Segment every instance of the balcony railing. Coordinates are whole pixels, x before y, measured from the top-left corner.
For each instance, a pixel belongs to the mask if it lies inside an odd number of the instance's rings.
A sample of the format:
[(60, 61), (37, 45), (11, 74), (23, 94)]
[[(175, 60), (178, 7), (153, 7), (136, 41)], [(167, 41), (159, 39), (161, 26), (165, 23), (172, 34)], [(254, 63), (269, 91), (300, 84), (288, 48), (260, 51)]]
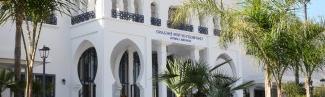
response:
[(204, 34), (208, 34), (208, 28), (207, 27), (199, 26), (198, 29), (199, 33)]
[(217, 29), (214, 29), (214, 35), (216, 36), (220, 36), (221, 34), (220, 35), (221, 30)]
[(119, 15), (119, 11), (118, 13), (116, 9), (112, 9), (111, 12), (112, 19), (113, 18), (117, 18)]
[[(48, 20), (44, 21), (44, 23), (52, 25), (57, 25), (57, 17), (53, 14), (54, 15), (50, 15), (47, 19)], [(27, 20), (30, 21), (32, 20), (32, 17), (27, 17)]]
[(48, 18), (45, 22), (46, 24), (57, 25), (57, 17), (54, 15), (50, 15), (50, 17), (48, 17)]
[(151, 25), (157, 26), (161, 26), (161, 19), (155, 17), (151, 17)]
[(167, 27), (169, 28), (181, 30), (186, 31), (193, 32), (193, 25), (181, 23), (176, 25), (172, 25), (172, 22), (171, 21), (167, 21)]
[(135, 22), (143, 23), (144, 21), (144, 15), (132, 13), (124, 11), (118, 11), (115, 9), (113, 9), (111, 10), (112, 14), (111, 13), (112, 18), (117, 18), (125, 20), (131, 20)]
[(125, 20), (130, 20), (128, 19), (132, 18), (133, 15), (125, 11), (119, 11), (119, 18)]
[(86, 12), (72, 17), (71, 19), (71, 23), (72, 25), (80, 23), (88, 20), (96, 18), (95, 13), (94, 11), (88, 11), (90, 12)]
[(133, 21), (141, 23), (144, 23), (144, 15), (138, 14), (134, 14), (134, 16)]

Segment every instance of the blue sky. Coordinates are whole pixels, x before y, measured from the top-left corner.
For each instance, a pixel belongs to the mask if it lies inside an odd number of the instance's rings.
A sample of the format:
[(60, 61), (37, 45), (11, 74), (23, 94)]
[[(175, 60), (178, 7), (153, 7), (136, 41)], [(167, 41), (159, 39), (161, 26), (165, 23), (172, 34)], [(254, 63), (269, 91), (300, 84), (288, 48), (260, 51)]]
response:
[(309, 12), (308, 13), (310, 18), (316, 18), (320, 16), (325, 17), (325, 0), (311, 0), (311, 2), (308, 9)]

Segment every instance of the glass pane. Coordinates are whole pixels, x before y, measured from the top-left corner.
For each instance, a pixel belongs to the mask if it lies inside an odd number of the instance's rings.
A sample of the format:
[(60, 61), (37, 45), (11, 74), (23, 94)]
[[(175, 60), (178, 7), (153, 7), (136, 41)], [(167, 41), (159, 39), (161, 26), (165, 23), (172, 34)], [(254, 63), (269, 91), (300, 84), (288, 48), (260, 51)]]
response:
[(120, 63), (119, 69), (119, 73), (120, 83), (122, 84), (121, 97), (128, 97), (129, 84), (128, 81), (129, 80), (128, 77), (129, 77), (128, 74), (129, 73), (128, 70), (129, 66), (128, 68), (129, 61), (128, 63), (128, 52), (125, 52), (122, 57)]
[(157, 53), (153, 53), (155, 54), (152, 54), (152, 72), (153, 80), (152, 78), (153, 84), (153, 90), (152, 88), (153, 92), (153, 97), (159, 97), (159, 91), (158, 76), (158, 58)]
[(133, 70), (133, 82), (134, 80), (133, 84), (134, 88), (133, 86), (134, 93), (133, 97), (140, 97), (140, 90), (138, 86), (137, 87), (136, 82), (140, 73), (140, 60), (139, 56), (137, 52), (134, 52), (133, 55), (133, 61), (134, 65)]

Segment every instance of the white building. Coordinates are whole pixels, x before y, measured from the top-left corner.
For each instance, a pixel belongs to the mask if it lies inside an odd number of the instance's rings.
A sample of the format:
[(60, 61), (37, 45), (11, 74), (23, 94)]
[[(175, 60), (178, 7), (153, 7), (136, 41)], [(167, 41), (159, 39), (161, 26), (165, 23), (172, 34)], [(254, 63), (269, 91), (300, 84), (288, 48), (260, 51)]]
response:
[[(51, 48), (46, 69), (47, 73), (55, 75), (55, 97), (167, 97), (167, 88), (161, 83), (157, 85), (153, 84), (153, 75), (163, 71), (166, 64), (167, 56), (188, 58), (205, 62), (212, 66), (230, 59), (233, 60), (227, 65), (223, 66), (224, 72), (240, 77), (239, 83), (246, 81), (254, 80), (256, 84), (249, 92), (258, 95), (263, 94), (263, 73), (261, 68), (253, 58), (245, 54), (245, 51), (239, 43), (233, 43), (227, 49), (221, 48), (218, 42), (219, 36), (219, 31), (218, 20), (211, 17), (205, 17), (191, 16), (185, 21), (183, 26), (175, 27), (168, 26), (169, 13), (182, 2), (179, 0), (88, 0), (88, 7), (81, 7), (84, 11), (77, 13), (71, 18), (64, 15), (56, 14), (57, 20), (52, 22), (58, 24), (45, 24), (42, 33), (39, 46), (46, 45)], [(10, 21), (0, 27), (0, 65), (10, 65), (14, 56), (14, 48), (15, 24)], [(35, 66), (35, 73), (42, 73), (42, 66)], [(244, 91), (236, 91), (235, 97), (243, 97)], [(293, 80), (293, 73), (287, 73), (286, 80)], [(233, 6), (235, 0), (230, 1), (226, 1), (226, 5)], [(315, 84), (319, 83), (320, 76), (316, 75)], [(41, 60), (37, 53), (36, 58)]]

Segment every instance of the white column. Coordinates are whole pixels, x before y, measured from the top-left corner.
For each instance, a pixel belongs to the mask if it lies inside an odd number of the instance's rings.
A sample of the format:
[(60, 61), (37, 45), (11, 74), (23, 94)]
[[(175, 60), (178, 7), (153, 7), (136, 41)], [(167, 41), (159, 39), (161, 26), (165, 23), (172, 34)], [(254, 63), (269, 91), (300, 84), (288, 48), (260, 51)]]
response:
[(129, 84), (128, 84), (130, 88), (129, 87), (129, 91), (128, 89), (129, 94), (133, 95), (131, 93), (132, 90), (131, 85), (134, 84), (135, 80), (134, 82), (133, 77), (134, 79), (133, 74), (133, 69), (134, 65), (133, 60), (134, 62), (133, 54), (134, 50), (129, 49), (127, 50), (128, 52), (128, 68), (129, 66), (128, 70), (128, 74), (129, 76), (128, 75), (129, 81), (128, 79), (129, 83), (128, 81)]
[(140, 5), (143, 7), (141, 7), (143, 12), (142, 13), (144, 16), (144, 24), (150, 25), (151, 21), (150, 23), (151, 19), (150, 21), (151, 17), (151, 5), (150, 7), (151, 0), (141, 0), (144, 2)]
[(194, 48), (193, 46), (193, 51), (192, 49), (191, 56), (192, 60), (199, 61), (200, 57), (199, 51), (201, 50), (199, 48), (195, 46)]
[(99, 11), (95, 11), (98, 12), (102, 12), (103, 13), (103, 17), (109, 17), (110, 19), (111, 15), (112, 4), (112, 0), (102, 0), (103, 4), (102, 3), (103, 6), (101, 10)]
[[(159, 14), (161, 21), (161, 26), (167, 28), (168, 13), (169, 7), (170, 6), (167, 6), (159, 5), (160, 8), (157, 9), (160, 11), (158, 11), (160, 15)], [(162, 4), (163, 4), (163, 2), (159, 3)]]
[[(158, 48), (158, 53), (157, 51), (158, 55), (158, 60), (159, 68), (158, 66), (159, 74), (160, 74), (166, 69), (167, 59), (167, 46), (165, 42), (161, 42)], [(166, 85), (165, 85), (161, 82), (159, 82), (159, 97), (167, 97), (167, 89)]]
[(255, 94), (254, 87), (250, 87), (252, 88), (249, 88), (249, 93), (250, 97), (255, 97)]
[(128, 0), (128, 10), (127, 8), (128, 12), (133, 13), (135, 12), (134, 4), (134, 0)]
[(152, 39), (150, 38), (146, 38), (146, 47), (144, 51), (145, 52), (144, 56), (145, 55), (143, 58), (145, 59), (144, 66), (145, 67), (143, 67), (145, 71), (143, 72), (145, 72), (144, 75), (145, 77), (143, 79), (145, 83), (143, 84), (144, 86), (143, 85), (144, 89), (144, 96), (140, 96), (143, 97), (152, 97), (152, 78), (153, 80), (152, 73)]
[(124, 7), (123, 0), (119, 0), (115, 1), (117, 2), (117, 11), (124, 11)]
[(198, 32), (198, 26), (200, 26), (200, 22), (198, 13), (195, 11), (191, 11), (193, 12), (192, 21), (193, 28), (193, 32), (196, 32), (194, 33)]

